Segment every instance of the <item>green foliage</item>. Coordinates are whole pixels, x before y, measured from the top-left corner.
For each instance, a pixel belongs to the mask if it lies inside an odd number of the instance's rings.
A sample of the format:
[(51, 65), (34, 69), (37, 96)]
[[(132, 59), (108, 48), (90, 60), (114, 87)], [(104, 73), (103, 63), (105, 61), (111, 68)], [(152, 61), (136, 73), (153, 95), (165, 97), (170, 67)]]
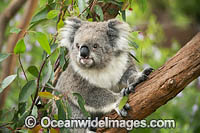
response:
[(47, 19), (52, 19), (56, 17), (57, 15), (58, 17), (59, 11), (60, 10), (53, 10), (49, 11), (47, 15)]
[(83, 12), (86, 7), (86, 1), (84, 0), (78, 0), (78, 5), (80, 13), (81, 12)]
[(36, 82), (33, 80), (29, 81), (28, 81), (22, 89), (19, 95), (19, 101), (20, 103), (27, 102), (28, 98), (30, 98), (31, 95), (35, 92), (36, 86)]
[[(2, 81), (0, 85), (0, 93), (9, 85), (12, 83), (12, 89), (6, 101), (6, 104), (4, 109), (0, 111), (0, 126), (5, 124), (14, 129), (18, 128), (18, 131), (28, 132), (27, 129), (23, 129), (25, 117), (30, 114), (30, 108), (33, 103), (31, 97), (33, 98), (38, 95), (42, 99), (49, 99), (52, 101), (47, 104), (40, 100), (42, 107), (40, 108), (34, 105), (31, 114), (38, 118), (38, 112), (42, 112), (42, 116), (50, 115), (51, 111), (51, 102), (55, 101), (58, 108), (58, 114), (53, 117), (56, 119), (70, 119), (72, 115), (72, 111), (67, 100), (62, 99), (63, 95), (59, 93), (51, 94), (54, 87), (53, 83), (54, 71), (57, 58), (59, 57), (60, 63), (58, 64), (64, 71), (66, 68), (69, 60), (66, 56), (68, 52), (65, 48), (58, 48), (59, 39), (57, 34), (64, 25), (64, 20), (72, 16), (80, 16), (83, 20), (94, 21), (92, 20), (103, 21), (104, 19), (104, 15), (101, 7), (97, 5), (93, 7), (98, 18), (90, 18), (91, 14), (89, 4), (86, 0), (75, 0), (72, 4), (72, 0), (40, 0), (39, 4), (24, 37), (18, 41), (14, 49), (14, 54), (21, 54), (23, 68), (27, 71), (23, 73), (21, 68), (18, 68), (16, 74), (9, 76)], [(120, 9), (120, 13), (116, 18), (128, 22), (133, 29), (138, 26), (147, 25), (145, 31), (135, 31), (131, 33), (129, 44), (134, 52), (132, 54), (136, 61), (141, 70), (148, 65), (147, 64), (156, 69), (166, 62), (171, 56), (175, 54), (180, 47), (179, 43), (175, 39), (168, 47), (161, 45), (165, 37), (162, 26), (157, 21), (157, 19), (152, 12), (154, 2), (150, 2), (146, 0), (98, 0), (98, 1), (117, 5)], [(196, 85), (198, 81), (195, 81), (189, 86), (177, 97), (148, 117), (147, 120), (154, 119), (175, 119), (177, 128), (173, 129), (134, 129), (133, 132), (141, 133), (146, 132), (166, 133), (173, 132), (186, 132), (190, 133), (199, 131), (200, 129), (199, 119), (200, 115), (199, 109), (200, 105), (200, 94)], [(169, 9), (170, 12), (176, 24), (182, 27), (186, 27), (191, 21), (190, 17), (194, 15), (196, 20), (199, 20), (199, 9), (197, 0), (184, 2), (180, 0), (176, 0), (174, 1), (157, 1), (161, 8)], [(90, 115), (86, 110), (84, 106), (85, 102), (81, 95), (77, 93), (72, 94), (77, 97), (77, 101), (84, 115), (88, 117)], [(10, 22), (10, 26), (7, 28), (6, 37), (12, 33), (18, 33), (22, 30), (17, 28), (18, 21), (13, 24)], [(0, 62), (2, 62), (12, 54), (10, 53), (0, 53)], [(120, 110), (125, 105), (129, 98), (124, 96), (119, 105)], [(9, 4), (4, 1), (0, 1), (0, 12)], [(115, 9), (108, 9), (109, 14), (113, 14)], [(30, 81), (25, 80), (24, 75), (25, 73), (29, 80)], [(21, 10), (19, 16), (25, 12)], [(10, 130), (9, 129), (4, 131), (6, 132)], [(43, 129), (46, 131), (49, 129)]]
[(10, 30), (10, 33), (14, 33), (18, 34), (21, 30), (21, 29), (14, 27)]
[(104, 17), (102, 9), (99, 5), (95, 5), (94, 9), (97, 15), (100, 17), (100, 21), (103, 21)]
[(128, 100), (128, 96), (124, 96), (120, 102), (119, 106), (119, 110), (120, 110), (124, 107)]
[(79, 106), (80, 106), (80, 108), (83, 113), (86, 117), (89, 117), (90, 115), (86, 110), (84, 106), (85, 105), (85, 101), (79, 93), (73, 93), (73, 96), (77, 97)]
[(26, 49), (25, 42), (24, 44), (24, 39), (20, 39), (22, 40), (19, 40), (14, 49), (14, 53), (17, 54), (24, 53)]
[(0, 53), (0, 62), (1, 62), (7, 58), (7, 57), (11, 55), (7, 53)]
[(41, 32), (35, 32), (37, 41), (38, 41), (42, 48), (49, 54), (51, 54), (51, 50), (48, 40), (47, 36), (43, 33)]
[(18, 75), (11, 75), (7, 77), (2, 81), (0, 88), (0, 94), (7, 86), (8, 88), (8, 84), (9, 86), (17, 76)]
[(36, 77), (38, 77), (39, 73), (39, 72), (36, 66), (29, 66), (27, 70), (28, 70), (29, 73)]

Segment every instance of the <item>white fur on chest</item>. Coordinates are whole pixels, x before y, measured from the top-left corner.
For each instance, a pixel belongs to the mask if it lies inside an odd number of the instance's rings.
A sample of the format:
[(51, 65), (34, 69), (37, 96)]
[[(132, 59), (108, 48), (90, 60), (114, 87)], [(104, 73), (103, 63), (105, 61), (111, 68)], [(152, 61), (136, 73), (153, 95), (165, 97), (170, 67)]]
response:
[(128, 60), (128, 54), (126, 53), (116, 58), (113, 58), (109, 65), (106, 67), (100, 70), (93, 70), (95, 69), (88, 70), (80, 69), (73, 61), (71, 62), (73, 67), (75, 71), (81, 75), (81, 76), (92, 84), (99, 87), (104, 88), (110, 89), (111, 88), (117, 85), (117, 84), (120, 80), (124, 73), (125, 72)]

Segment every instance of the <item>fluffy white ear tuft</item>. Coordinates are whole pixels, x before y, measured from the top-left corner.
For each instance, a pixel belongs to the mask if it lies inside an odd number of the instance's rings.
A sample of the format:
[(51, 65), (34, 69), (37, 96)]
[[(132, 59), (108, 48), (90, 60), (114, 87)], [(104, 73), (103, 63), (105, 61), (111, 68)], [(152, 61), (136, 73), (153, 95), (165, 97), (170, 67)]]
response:
[(71, 49), (72, 45), (74, 41), (74, 37), (77, 30), (81, 27), (82, 21), (80, 19), (73, 17), (72, 18), (68, 18), (65, 22), (65, 26), (64, 27), (60, 29), (59, 38), (60, 42), (59, 46), (63, 46), (69, 49)]
[(129, 42), (128, 37), (129, 39), (131, 29), (129, 25), (127, 23), (119, 21), (120, 20), (113, 19), (108, 21), (108, 33), (110, 40), (111, 43), (114, 43), (112, 44), (115, 50), (119, 50), (126, 51), (130, 49), (128, 48), (130, 48), (128, 44)]

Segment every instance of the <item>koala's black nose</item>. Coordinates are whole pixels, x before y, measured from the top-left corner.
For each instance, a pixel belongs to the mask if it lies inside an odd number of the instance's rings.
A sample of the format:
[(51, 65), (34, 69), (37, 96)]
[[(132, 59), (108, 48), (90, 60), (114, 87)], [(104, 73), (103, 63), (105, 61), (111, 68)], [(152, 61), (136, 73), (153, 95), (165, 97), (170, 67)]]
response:
[(89, 48), (86, 46), (82, 46), (80, 49), (80, 56), (84, 58), (88, 58), (89, 56)]

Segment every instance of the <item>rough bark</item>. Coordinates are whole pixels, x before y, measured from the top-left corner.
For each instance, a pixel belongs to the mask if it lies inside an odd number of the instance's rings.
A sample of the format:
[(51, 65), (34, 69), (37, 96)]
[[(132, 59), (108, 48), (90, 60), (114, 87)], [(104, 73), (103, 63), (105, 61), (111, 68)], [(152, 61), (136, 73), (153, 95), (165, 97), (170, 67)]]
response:
[(26, 0), (13, 0), (9, 5), (4, 11), (4, 12), (1, 13), (0, 18), (1, 22), (0, 20), (0, 52), (1, 50), (3, 45), (5, 33), (6, 28), (9, 22), (21, 8), (26, 2)]
[[(37, 6), (38, 0), (30, 0), (28, 4), (26, 11), (25, 9), (25, 13), (23, 17), (23, 18), (18, 27), (19, 29), (20, 27), (21, 31), (19, 34), (14, 34), (9, 37), (6, 50), (7, 50), (8, 53), (13, 53), (14, 48), (18, 40), (24, 36), (28, 27), (30, 21)], [(15, 56), (14, 54), (7, 58), (3, 65), (3, 68), (2, 73), (3, 71), (2, 77), (3, 79), (8, 76), (12, 74), (13, 74), (16, 64), (16, 54)], [(7, 87), (0, 95), (0, 110), (4, 106), (5, 100), (9, 91), (9, 87)]]
[[(136, 87), (136, 91), (134, 94), (130, 94), (129, 99), (129, 103), (132, 108), (132, 109), (128, 111), (128, 115), (125, 119), (140, 119), (139, 120), (146, 118), (149, 115), (156, 111), (159, 107), (165, 104), (174, 97), (185, 88), (188, 84), (199, 76), (200, 76), (200, 33), (198, 33), (195, 37), (182, 48), (178, 51), (176, 55), (171, 58), (161, 67), (155, 71), (150, 75), (148, 80), (143, 83), (142, 83)], [(117, 132), (127, 132), (126, 129), (114, 128), (107, 129), (105, 128), (100, 128), (99, 127), (98, 132), (108, 132), (112, 133)], [(113, 111), (112, 113), (107, 115), (109, 118), (114, 119), (124, 119), (124, 118), (119, 117), (116, 112)]]

